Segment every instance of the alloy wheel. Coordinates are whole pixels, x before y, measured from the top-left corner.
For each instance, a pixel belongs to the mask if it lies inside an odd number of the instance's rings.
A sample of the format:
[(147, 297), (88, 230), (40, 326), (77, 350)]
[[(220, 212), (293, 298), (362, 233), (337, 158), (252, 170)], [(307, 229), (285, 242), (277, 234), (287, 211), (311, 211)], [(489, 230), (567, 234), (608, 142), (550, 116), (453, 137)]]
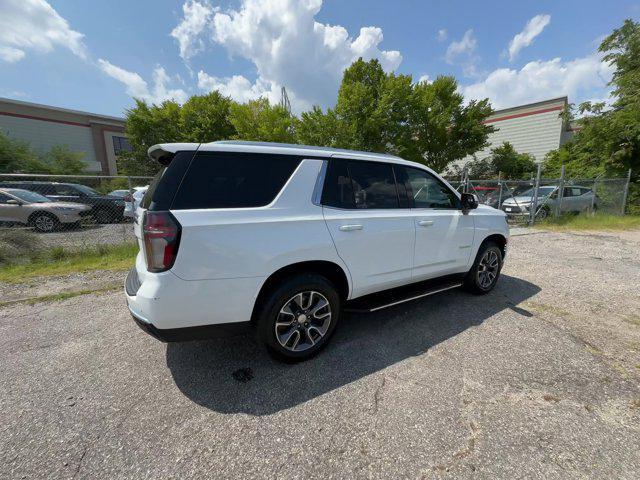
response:
[(295, 295), (286, 302), (279, 312), (275, 325), (275, 333), (278, 343), (284, 348), (293, 352), (299, 352), (304, 351), (312, 347), (325, 336), (331, 323), (332, 314), (330, 304), (326, 297), (317, 291), (305, 291)]
[(499, 259), (498, 254), (493, 248), (485, 252), (478, 265), (477, 272), (477, 278), (479, 286), (484, 289), (488, 289), (494, 281), (499, 272)]
[(38, 230), (47, 232), (53, 230), (55, 225), (54, 220), (50, 216), (46, 215), (39, 215), (35, 221), (35, 225)]

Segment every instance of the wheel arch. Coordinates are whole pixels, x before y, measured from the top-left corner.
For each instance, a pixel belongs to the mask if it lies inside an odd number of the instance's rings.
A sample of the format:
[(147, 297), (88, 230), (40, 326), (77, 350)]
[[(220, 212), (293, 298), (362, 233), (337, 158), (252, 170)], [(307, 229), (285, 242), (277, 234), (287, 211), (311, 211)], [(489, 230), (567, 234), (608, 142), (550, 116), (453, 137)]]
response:
[(43, 214), (53, 218), (56, 222), (60, 222), (60, 220), (55, 213), (44, 210), (37, 210), (29, 214), (29, 215), (27, 219), (27, 225), (33, 225), (36, 217)]
[(497, 233), (493, 233), (484, 238), (480, 244), (478, 250), (485, 244), (491, 242), (496, 243), (500, 248), (502, 253), (503, 259), (506, 254), (506, 248), (508, 240), (506, 236), (502, 234)]
[(266, 299), (268, 293), (272, 291), (278, 284), (286, 278), (294, 275), (306, 273), (312, 273), (321, 275), (334, 284), (340, 297), (343, 301), (348, 298), (350, 291), (350, 284), (348, 275), (342, 267), (335, 262), (324, 260), (314, 260), (298, 262), (284, 266), (272, 273), (263, 283), (255, 300), (251, 318), (254, 323), (260, 307)]

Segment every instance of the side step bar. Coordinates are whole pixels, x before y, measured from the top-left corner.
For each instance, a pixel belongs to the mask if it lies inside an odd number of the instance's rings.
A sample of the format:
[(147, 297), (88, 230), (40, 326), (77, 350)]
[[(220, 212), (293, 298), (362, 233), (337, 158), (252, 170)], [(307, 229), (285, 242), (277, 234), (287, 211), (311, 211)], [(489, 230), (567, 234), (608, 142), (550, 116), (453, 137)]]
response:
[(412, 301), (442, 292), (463, 286), (462, 279), (457, 275), (455, 279), (449, 277), (440, 280), (423, 282), (408, 286), (369, 295), (349, 301), (345, 305), (343, 311), (350, 313), (368, 313), (377, 311), (404, 303)]

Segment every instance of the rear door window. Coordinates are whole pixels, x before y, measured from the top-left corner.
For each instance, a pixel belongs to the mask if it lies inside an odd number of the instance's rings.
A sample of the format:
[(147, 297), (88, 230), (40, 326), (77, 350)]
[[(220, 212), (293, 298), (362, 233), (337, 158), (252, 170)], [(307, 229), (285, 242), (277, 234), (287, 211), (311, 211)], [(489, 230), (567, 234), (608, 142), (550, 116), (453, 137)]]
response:
[(265, 206), (272, 202), (301, 161), (300, 157), (282, 155), (220, 152), (202, 152), (196, 154), (177, 192), (172, 205), (173, 209), (238, 208), (256, 207)]
[(326, 206), (341, 208), (346, 209), (351, 209), (355, 208), (355, 204), (351, 179), (349, 175), (346, 161), (339, 161), (333, 160), (329, 162), (324, 185), (321, 203)]
[(348, 163), (348, 167), (351, 179), (356, 209), (386, 209), (399, 208), (398, 195), (392, 165), (383, 163), (375, 162), (354, 161)]

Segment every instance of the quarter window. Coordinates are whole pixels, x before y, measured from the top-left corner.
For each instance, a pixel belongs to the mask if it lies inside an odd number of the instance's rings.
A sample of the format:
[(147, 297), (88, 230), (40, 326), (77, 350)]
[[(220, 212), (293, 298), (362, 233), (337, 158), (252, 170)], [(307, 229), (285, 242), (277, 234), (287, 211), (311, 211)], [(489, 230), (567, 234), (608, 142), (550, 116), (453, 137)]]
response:
[(300, 162), (300, 158), (293, 156), (262, 154), (242, 154), (208, 152), (196, 154), (186, 174), (174, 199), (172, 209), (235, 208), (265, 206), (271, 202), (282, 188)]

